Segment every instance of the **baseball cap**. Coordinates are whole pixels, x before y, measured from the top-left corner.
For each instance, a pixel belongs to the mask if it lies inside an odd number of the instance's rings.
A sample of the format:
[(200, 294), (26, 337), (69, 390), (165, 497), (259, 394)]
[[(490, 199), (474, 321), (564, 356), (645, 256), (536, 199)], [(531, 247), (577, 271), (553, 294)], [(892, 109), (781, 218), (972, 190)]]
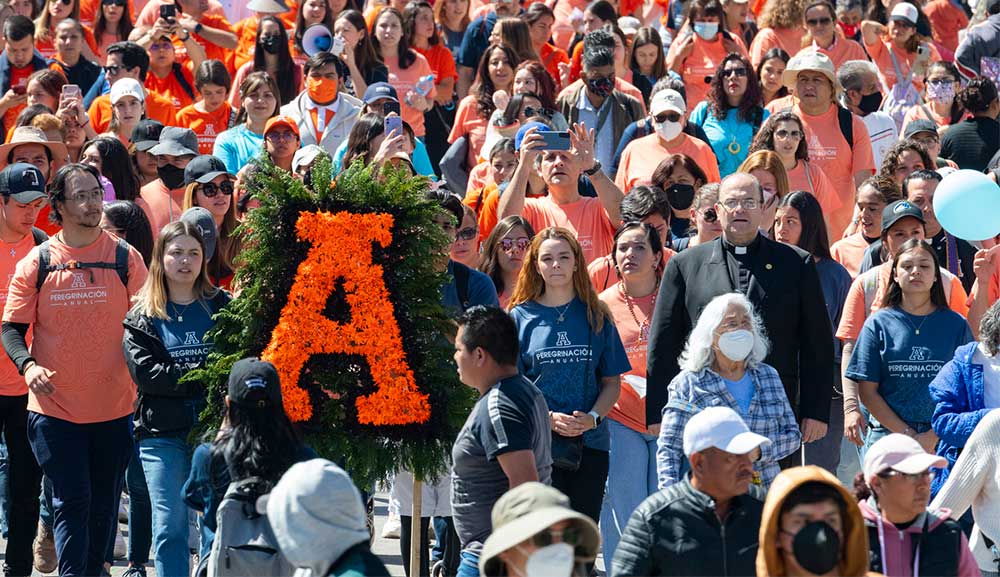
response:
[(535, 121), (524, 124), (515, 132), (514, 143), (515, 151), (519, 151), (526, 134), (529, 129), (534, 128), (538, 131), (546, 131), (551, 130), (549, 126), (543, 123)]
[(278, 0), (251, 0), (247, 5), (248, 9), (255, 12), (265, 14), (282, 14), (288, 12), (289, 8), (282, 2)]
[(229, 175), (224, 163), (216, 157), (211, 155), (200, 155), (191, 160), (184, 170), (184, 182), (185, 186), (195, 182), (203, 184), (211, 181), (221, 175)]
[(892, 20), (908, 22), (912, 25), (916, 25), (918, 18), (918, 11), (915, 6), (907, 2), (903, 1), (898, 3), (893, 9), (889, 18)]
[(925, 225), (925, 221), (922, 210), (905, 200), (899, 200), (888, 205), (883, 209), (882, 218), (882, 227), (881, 231), (884, 235), (895, 223), (904, 218), (909, 217), (915, 218)]
[(934, 454), (927, 453), (916, 440), (909, 436), (897, 433), (892, 433), (875, 442), (866, 452), (864, 461), (863, 470), (865, 481), (870, 484), (872, 479), (879, 474), (891, 469), (906, 474), (914, 474), (923, 472), (933, 467), (943, 468), (948, 466), (947, 459)]
[(798, 74), (803, 71), (811, 71), (821, 73), (828, 78), (834, 87), (835, 93), (839, 94), (843, 89), (836, 76), (835, 67), (831, 59), (817, 49), (806, 48), (790, 59), (782, 76), (782, 83), (786, 88), (794, 89)]
[(577, 556), (582, 552), (590, 559), (595, 559), (600, 543), (600, 535), (596, 524), (588, 517), (571, 509), (568, 497), (557, 489), (538, 482), (526, 482), (508, 491), (497, 500), (493, 507), (491, 517), (493, 532), (483, 545), (479, 561), (481, 575), (499, 575), (499, 554), (510, 549), (559, 522), (569, 521), (581, 529), (581, 544), (577, 546)]
[(265, 135), (270, 132), (273, 127), (284, 126), (291, 130), (297, 137), (300, 135), (296, 121), (290, 117), (283, 115), (279, 115), (269, 119), (266, 123), (264, 133)]
[(191, 129), (170, 126), (166, 126), (161, 130), (159, 141), (157, 145), (151, 148), (148, 152), (154, 155), (169, 155), (173, 156), (198, 155), (198, 142), (196, 134)]
[(16, 202), (24, 204), (30, 203), (41, 198), (48, 199), (44, 176), (35, 166), (27, 163), (14, 163), (4, 168), (0, 173), (0, 192), (5, 197), (13, 198)]
[(617, 22), (620, 29), (628, 36), (634, 36), (642, 25), (641, 21), (639, 19), (632, 16), (623, 16), (618, 18)]
[(228, 384), (228, 394), (230, 401), (249, 408), (264, 408), (269, 406), (282, 406), (282, 400), (279, 377), (276, 368), (269, 362), (252, 357), (238, 360), (233, 366), (230, 373)]
[(704, 409), (689, 419), (683, 433), (683, 449), (685, 456), (689, 457), (693, 454), (709, 448), (715, 448), (732, 454), (743, 455), (749, 453), (759, 446), (772, 443), (768, 438), (752, 432), (740, 416), (732, 408), (717, 406)]
[(120, 99), (126, 96), (132, 96), (136, 98), (141, 102), (144, 102), (146, 97), (145, 91), (142, 85), (138, 80), (131, 78), (121, 78), (112, 85), (110, 93), (110, 100), (112, 104), (116, 104)]
[(218, 235), (217, 228), (212, 214), (206, 209), (202, 207), (194, 206), (181, 213), (180, 221), (187, 223), (199, 229), (204, 243), (205, 260), (211, 259), (214, 255)]
[(367, 105), (381, 99), (387, 99), (398, 103), (398, 97), (396, 89), (386, 82), (376, 82), (368, 86), (364, 94), (363, 100)]
[(300, 148), (294, 153), (292, 161), (292, 170), (296, 171), (301, 167), (310, 165), (322, 154), (326, 154), (329, 156), (323, 148), (315, 144), (310, 144)]
[(921, 118), (912, 121), (908, 123), (904, 132), (904, 139), (907, 139), (918, 133), (929, 132), (937, 134), (937, 124), (930, 120)]
[(650, 115), (656, 116), (663, 112), (668, 111), (676, 112), (682, 115), (686, 113), (686, 105), (684, 100), (680, 93), (672, 89), (664, 89), (656, 93), (652, 98), (650, 105)]
[(164, 125), (156, 120), (146, 119), (140, 121), (132, 131), (131, 139), (137, 150), (145, 152), (158, 144)]

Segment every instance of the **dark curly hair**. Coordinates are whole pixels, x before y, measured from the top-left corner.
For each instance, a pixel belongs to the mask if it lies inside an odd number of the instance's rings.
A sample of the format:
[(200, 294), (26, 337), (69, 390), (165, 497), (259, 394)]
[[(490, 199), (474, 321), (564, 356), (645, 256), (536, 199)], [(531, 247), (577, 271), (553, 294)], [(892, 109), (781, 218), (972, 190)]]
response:
[(936, 160), (932, 158), (923, 144), (914, 140), (903, 140), (896, 143), (885, 153), (879, 172), (881, 176), (895, 179), (895, 171), (899, 167), (900, 157), (904, 152), (911, 151), (919, 155), (924, 165), (924, 169), (936, 170)]
[(738, 106), (738, 117), (745, 122), (752, 122), (763, 115), (762, 105), (763, 101), (762, 91), (754, 68), (746, 56), (732, 51), (724, 57), (712, 78), (707, 98), (709, 110), (714, 117), (721, 120), (725, 118), (730, 107), (725, 90), (725, 78), (724, 73), (727, 62), (735, 62), (741, 63), (747, 73), (746, 82), (746, 89)]
[(990, 106), (998, 97), (997, 88), (993, 81), (988, 78), (980, 76), (973, 79), (957, 94), (957, 100), (961, 106), (974, 115), (980, 115), (986, 112)]

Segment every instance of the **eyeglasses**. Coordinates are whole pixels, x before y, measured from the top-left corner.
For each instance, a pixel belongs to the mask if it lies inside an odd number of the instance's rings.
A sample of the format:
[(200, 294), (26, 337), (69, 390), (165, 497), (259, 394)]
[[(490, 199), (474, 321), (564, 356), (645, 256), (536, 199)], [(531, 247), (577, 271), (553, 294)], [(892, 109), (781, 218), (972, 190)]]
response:
[(104, 195), (104, 190), (95, 190), (90, 192), (79, 192), (67, 197), (69, 201), (80, 204), (86, 204), (92, 202), (98, 202), (103, 201)]
[(733, 211), (742, 206), (742, 208), (749, 210), (757, 209), (760, 205), (760, 200), (753, 198), (746, 198), (742, 199), (729, 199), (721, 203), (728, 211)]
[(268, 140), (273, 142), (285, 140), (289, 141), (294, 140), (298, 138), (293, 131), (284, 131), (280, 132), (276, 131), (273, 131), (268, 133), (265, 137)]
[(957, 81), (949, 78), (936, 78), (934, 79), (928, 79), (927, 82), (928, 84), (936, 86), (944, 86), (952, 84)]
[(544, 108), (536, 108), (529, 106), (524, 108), (524, 116), (527, 118), (538, 116), (549, 118), (552, 116), (552, 111)]
[(715, 223), (718, 219), (718, 214), (714, 208), (708, 208), (701, 212), (702, 219), (708, 223)]
[(811, 19), (806, 19), (806, 25), (817, 27), (818, 26), (827, 26), (833, 23), (832, 18), (828, 17), (821, 17), (823, 18)]
[(728, 78), (733, 76), (738, 77), (747, 77), (748, 73), (748, 69), (740, 67), (742, 68), (738, 68), (726, 69), (721, 72), (723, 78)]
[(456, 233), (456, 240), (470, 241), (477, 237), (478, 233), (477, 229), (473, 227), (469, 227), (460, 229)]
[(104, 67), (104, 70), (107, 76), (116, 76), (125, 70), (125, 67), (120, 65), (109, 65)]
[(878, 474), (879, 477), (886, 478), (896, 476), (900, 477), (914, 483), (925, 481), (930, 479), (934, 476), (934, 472), (932, 470), (928, 470), (912, 474), (904, 473), (894, 470), (889, 470)]
[(232, 196), (234, 193), (234, 187), (232, 182), (227, 181), (217, 185), (214, 183), (207, 183), (200, 185), (200, 191), (206, 198), (215, 198), (220, 192), (225, 196)]
[(780, 139), (801, 139), (803, 135), (801, 131), (795, 130), (790, 131), (781, 129), (774, 132), (774, 136)]
[(576, 546), (582, 544), (582, 531), (576, 527), (569, 527), (561, 531), (548, 529), (534, 535), (531, 539), (534, 545), (539, 548), (548, 546), (556, 542), (561, 542)]
[(680, 114), (676, 112), (667, 112), (661, 114), (654, 117), (654, 119), (657, 123), (670, 122), (679, 122), (681, 118)]
[(526, 250), (530, 244), (531, 240), (525, 236), (517, 239), (506, 238), (500, 239), (500, 248), (505, 252), (509, 253), (515, 248), (522, 252)]

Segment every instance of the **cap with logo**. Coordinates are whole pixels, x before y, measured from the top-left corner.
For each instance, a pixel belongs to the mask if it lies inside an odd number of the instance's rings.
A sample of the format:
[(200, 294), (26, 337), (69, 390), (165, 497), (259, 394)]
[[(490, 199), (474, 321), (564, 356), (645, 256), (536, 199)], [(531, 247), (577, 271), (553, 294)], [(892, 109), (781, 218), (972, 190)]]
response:
[(396, 89), (391, 85), (385, 82), (376, 82), (368, 86), (364, 94), (363, 100), (367, 104), (371, 104), (378, 100), (387, 99), (393, 102), (398, 102), (398, 95)]
[(201, 155), (191, 160), (184, 170), (184, 185), (186, 186), (195, 182), (203, 184), (210, 182), (220, 175), (230, 175), (227, 170), (224, 163), (216, 157), (211, 155)]
[(870, 484), (874, 477), (887, 471), (891, 470), (906, 474), (917, 474), (927, 471), (933, 467), (939, 468), (948, 467), (947, 459), (934, 454), (927, 453), (916, 440), (906, 434), (892, 433), (875, 442), (866, 452), (864, 461), (863, 470), (865, 481)]
[(140, 82), (132, 78), (121, 78), (114, 83), (111, 87), (110, 96), (110, 100), (112, 104), (117, 104), (124, 96), (132, 96), (141, 102), (144, 102), (146, 97), (145, 90)]
[(888, 205), (883, 209), (882, 218), (882, 227), (881, 231), (883, 235), (896, 223), (904, 218), (911, 217), (917, 219), (921, 224), (925, 224), (925, 221), (922, 210), (905, 200), (899, 200)]
[(273, 364), (253, 357), (237, 361), (233, 366), (230, 373), (228, 384), (228, 395), (231, 402), (247, 408), (255, 408), (282, 407), (282, 400), (279, 376)]
[(197, 156), (199, 147), (197, 136), (191, 129), (170, 126), (166, 126), (161, 130), (158, 144), (150, 149), (148, 153), (156, 155), (184, 156), (188, 155)]
[(273, 128), (283, 126), (289, 129), (298, 137), (300, 134), (296, 120), (290, 117), (283, 115), (279, 115), (269, 119), (265, 125), (264, 133), (265, 137)]
[(148, 151), (159, 143), (160, 135), (164, 127), (164, 125), (158, 121), (149, 119), (144, 119), (138, 122), (131, 135), (131, 139), (137, 150), (144, 152)]
[(14, 163), (4, 168), (0, 173), (0, 192), (5, 197), (11, 198), (18, 203), (25, 204), (33, 202), (39, 199), (48, 199), (44, 176), (35, 166), (27, 163)]
[(890, 20), (906, 22), (914, 26), (917, 24), (918, 18), (918, 9), (912, 4), (904, 1), (898, 3), (893, 9), (890, 16)]
[(907, 124), (904, 133), (904, 139), (908, 139), (917, 134), (925, 132), (932, 133), (937, 136), (937, 124), (930, 120), (921, 118), (913, 120)]
[(195, 206), (184, 211), (179, 220), (189, 224), (199, 229), (204, 243), (204, 260), (209, 260), (213, 257), (217, 241), (217, 227), (211, 213), (206, 208)]
[(655, 117), (663, 112), (668, 111), (676, 112), (682, 115), (686, 113), (686, 104), (680, 93), (672, 89), (664, 89), (653, 95), (650, 105), (650, 114)]
[(760, 446), (771, 442), (768, 438), (751, 431), (741, 417), (730, 407), (707, 407), (690, 418), (683, 432), (683, 450), (686, 457), (710, 448), (715, 448), (735, 455), (745, 455)]

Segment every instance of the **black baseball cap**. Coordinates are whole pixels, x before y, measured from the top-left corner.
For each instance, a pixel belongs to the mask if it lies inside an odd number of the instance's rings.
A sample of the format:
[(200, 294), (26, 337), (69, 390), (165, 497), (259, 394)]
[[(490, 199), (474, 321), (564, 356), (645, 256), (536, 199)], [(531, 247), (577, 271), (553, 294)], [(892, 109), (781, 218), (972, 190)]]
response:
[(922, 119), (916, 119), (907, 124), (904, 134), (904, 139), (910, 139), (913, 135), (925, 132), (929, 132), (937, 135), (937, 124), (930, 120), (921, 118)]
[(159, 143), (160, 134), (165, 125), (155, 120), (144, 119), (139, 122), (133, 130), (131, 139), (137, 150), (145, 152), (155, 146)]
[(0, 192), (5, 197), (9, 197), (22, 204), (30, 203), (41, 198), (48, 199), (44, 176), (36, 166), (26, 163), (14, 163), (4, 168), (0, 173)]
[(283, 405), (279, 377), (274, 364), (252, 357), (237, 361), (232, 367), (228, 383), (228, 395), (230, 402), (249, 408), (279, 407)]
[(897, 222), (903, 218), (910, 217), (917, 219), (921, 224), (925, 224), (925, 221), (922, 210), (905, 200), (899, 200), (888, 205), (883, 209), (882, 218), (882, 228), (881, 230), (883, 235)]
[(184, 170), (184, 185), (186, 186), (195, 182), (203, 184), (211, 181), (221, 175), (229, 175), (225, 165), (221, 160), (214, 156), (210, 155), (200, 155), (191, 160)]

